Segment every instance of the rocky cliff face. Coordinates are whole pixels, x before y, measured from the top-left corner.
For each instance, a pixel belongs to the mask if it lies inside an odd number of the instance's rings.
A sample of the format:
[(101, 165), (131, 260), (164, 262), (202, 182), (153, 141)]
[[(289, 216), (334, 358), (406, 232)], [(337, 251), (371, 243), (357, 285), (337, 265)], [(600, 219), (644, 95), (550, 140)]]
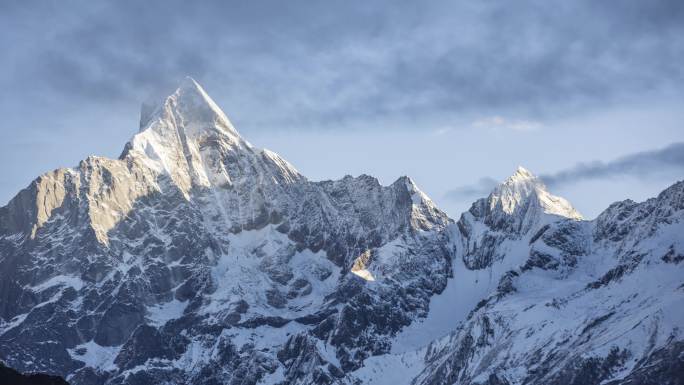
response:
[[(512, 383), (547, 384), (575, 377), (579, 383), (641, 383), (650, 378), (681, 378), (681, 339), (679, 328), (684, 320), (681, 282), (683, 189), (681, 182), (647, 203), (617, 202), (595, 221), (584, 221), (566, 200), (551, 195), (537, 178), (522, 168), (454, 223), (406, 176), (386, 187), (370, 176), (346, 177), (338, 181), (310, 182), (277, 154), (254, 147), (240, 136), (225, 115), (193, 79), (187, 79), (176, 92), (142, 115), (140, 129), (117, 159), (90, 157), (74, 168), (57, 170), (41, 176), (0, 210), (0, 359), (23, 371), (41, 371), (65, 376), (72, 384), (197, 384)], [(434, 320), (448, 334), (417, 338), (413, 334)]]

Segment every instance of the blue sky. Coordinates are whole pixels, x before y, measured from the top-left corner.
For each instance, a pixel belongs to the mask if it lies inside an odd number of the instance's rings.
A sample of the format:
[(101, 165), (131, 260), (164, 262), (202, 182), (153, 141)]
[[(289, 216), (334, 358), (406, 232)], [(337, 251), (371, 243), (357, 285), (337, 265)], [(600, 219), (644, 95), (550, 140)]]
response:
[(205, 1), (197, 3), (174, 1), (139, 2), (7, 1), (0, 3), (0, 155), (0, 205), (41, 173), (62, 166), (72, 166), (90, 154), (117, 157), (126, 141), (137, 131), (140, 103), (170, 92), (186, 74), (195, 77), (231, 118), (238, 130), (253, 144), (279, 152), (312, 180), (333, 179), (346, 175), (372, 174), (387, 184), (402, 175), (410, 175), (451, 217), (456, 217), (495, 182), (508, 176), (519, 164), (547, 178), (552, 191), (567, 198), (585, 215), (591, 218), (616, 199), (644, 200), (684, 176), (684, 66), (684, 3), (677, 1), (590, 1), (382, 2), (255, 2)]

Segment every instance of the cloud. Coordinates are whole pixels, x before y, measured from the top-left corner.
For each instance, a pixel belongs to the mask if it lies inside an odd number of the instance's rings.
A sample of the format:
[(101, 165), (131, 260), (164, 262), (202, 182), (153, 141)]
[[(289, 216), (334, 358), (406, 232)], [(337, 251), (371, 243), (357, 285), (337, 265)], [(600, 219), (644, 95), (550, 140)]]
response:
[(536, 121), (524, 120), (509, 120), (499, 116), (490, 117), (479, 119), (470, 124), (475, 128), (484, 128), (492, 130), (499, 130), (503, 129), (521, 132), (528, 132), (535, 131), (541, 128), (542, 124)]
[(643, 178), (651, 178), (666, 175), (670, 175), (674, 172), (680, 176), (684, 175), (684, 143), (678, 142), (658, 150), (635, 153), (609, 162), (602, 162), (598, 161), (587, 163), (580, 163), (573, 167), (553, 174), (541, 175), (541, 179), (550, 187), (556, 187), (586, 180), (627, 176)]
[[(536, 0), (517, 2), (464, 2), (436, 1), (421, 5), (410, 2), (339, 2), (321, 5), (303, 1), (259, 3), (222, 1), (187, 2), (173, 0), (137, 2), (3, 2), (0, 6), (0, 47), (7, 60), (0, 61), (0, 94), (3, 98), (3, 116), (23, 113), (18, 107), (27, 100), (54, 104), (56, 110), (65, 106), (106, 105), (141, 100), (149, 93), (169, 88), (187, 73), (199, 79), (230, 113), (269, 129), (284, 127), (338, 127), (348, 122), (368, 121), (389, 116), (415, 120), (436, 116), (497, 114), (540, 117), (550, 114), (571, 114), (575, 108), (608, 104), (626, 98), (669, 89), (681, 96), (684, 80), (684, 29), (684, 3), (676, 0), (599, 2), (587, 0), (559, 4)], [(534, 122), (507, 122), (510, 129), (522, 131), (534, 129)], [(422, 125), (408, 124), (418, 131)]]
[[(570, 168), (555, 173), (540, 175), (541, 180), (550, 188), (557, 188), (586, 180), (625, 177), (635, 177), (645, 179), (676, 176), (680, 179), (684, 173), (684, 142), (677, 142), (660, 149), (635, 153), (607, 162), (596, 161), (587, 163), (580, 163)], [(499, 182), (492, 178), (486, 177), (471, 185), (462, 186), (446, 192), (446, 198), (455, 201), (480, 198), (488, 195)]]
[(496, 187), (499, 182), (496, 179), (488, 177), (481, 178), (477, 183), (458, 187), (447, 192), (445, 196), (447, 199), (455, 201), (470, 200), (474, 198), (479, 198), (487, 195)]
[(454, 127), (449, 126), (446, 126), (435, 129), (432, 133), (432, 135), (437, 136), (445, 135), (446, 134), (453, 131), (454, 129)]

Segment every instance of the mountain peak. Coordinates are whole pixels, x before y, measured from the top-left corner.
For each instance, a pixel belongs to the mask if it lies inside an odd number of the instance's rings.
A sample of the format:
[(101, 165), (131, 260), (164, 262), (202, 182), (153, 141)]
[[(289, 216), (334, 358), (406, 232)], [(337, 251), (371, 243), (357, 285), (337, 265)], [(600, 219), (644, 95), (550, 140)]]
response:
[(174, 92), (167, 96), (157, 107), (143, 104), (141, 112), (140, 132), (152, 128), (182, 128), (185, 134), (195, 136), (206, 131), (227, 134), (238, 139), (239, 135), (225, 114), (197, 81), (188, 76), (184, 78)]
[(535, 179), (536, 177), (534, 174), (527, 169), (521, 166), (517, 166), (515, 173), (509, 178), (518, 179)]
[(496, 187), (489, 197), (489, 205), (492, 210), (498, 207), (507, 214), (513, 214), (518, 208), (528, 206), (532, 199), (534, 204), (538, 204), (544, 213), (575, 219), (581, 219), (582, 217), (572, 206), (568, 201), (561, 197), (555, 196), (549, 192), (541, 179), (528, 170), (523, 167), (519, 166), (514, 173), (502, 183)]
[(546, 191), (546, 187), (541, 180), (528, 170), (519, 166), (513, 174), (496, 187), (489, 197), (494, 198), (491, 203), (494, 204), (500, 202), (504, 211), (509, 214), (513, 212), (515, 208), (525, 201), (539, 190)]
[(176, 184), (186, 195), (192, 186), (198, 185), (203, 186), (222, 185), (231, 181), (222, 159), (232, 152), (231, 160), (240, 157), (234, 154), (243, 153), (250, 159), (254, 158), (254, 151), (251, 145), (240, 136), (224, 113), (202, 87), (199, 83), (187, 76), (179, 85), (176, 90), (155, 107), (143, 106), (142, 110), (140, 130), (126, 146), (121, 157), (134, 156), (145, 161), (152, 169), (169, 174)]
[(224, 113), (221, 109), (207, 93), (199, 83), (191, 77), (187, 76), (181, 82), (173, 94), (168, 97), (171, 98), (175, 98), (179, 105), (185, 107), (193, 107), (205, 110), (218, 117), (224, 118), (224, 120), (228, 120)]
[(185, 76), (183, 80), (180, 83), (178, 88), (179, 90), (181, 89), (190, 91), (194, 91), (202, 94), (206, 94), (206, 93), (202, 87), (195, 79), (190, 76)]
[(514, 186), (525, 186), (529, 189), (535, 187), (546, 189), (546, 188), (541, 179), (527, 169), (521, 166), (518, 166), (513, 174), (510, 176), (499, 185), (499, 187), (508, 188), (514, 188)]

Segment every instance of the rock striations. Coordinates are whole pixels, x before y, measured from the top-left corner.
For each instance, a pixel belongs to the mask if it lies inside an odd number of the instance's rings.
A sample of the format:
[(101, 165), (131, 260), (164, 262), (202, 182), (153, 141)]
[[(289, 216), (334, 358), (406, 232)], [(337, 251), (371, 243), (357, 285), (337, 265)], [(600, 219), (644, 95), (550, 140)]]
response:
[[(118, 160), (91, 156), (75, 167), (43, 174), (0, 210), (0, 360), (22, 371), (37, 371), (63, 376), (72, 384), (422, 384), (681, 384), (684, 377), (684, 280), (684, 182), (679, 182), (648, 202), (616, 202), (595, 220), (586, 222), (567, 201), (551, 194), (539, 179), (522, 167), (454, 223), (406, 176), (385, 187), (368, 175), (321, 182), (310, 182), (278, 154), (254, 147), (241, 137), (221, 110), (195, 81), (189, 78), (157, 107), (143, 110), (140, 131), (128, 142)], [(451, 311), (446, 294), (470, 299), (474, 306), (461, 309), (463, 301), (453, 301), (454, 311), (439, 326), (448, 332), (409, 349), (397, 350), (401, 337), (438, 313)], [(483, 291), (466, 283), (472, 275), (493, 282)]]

